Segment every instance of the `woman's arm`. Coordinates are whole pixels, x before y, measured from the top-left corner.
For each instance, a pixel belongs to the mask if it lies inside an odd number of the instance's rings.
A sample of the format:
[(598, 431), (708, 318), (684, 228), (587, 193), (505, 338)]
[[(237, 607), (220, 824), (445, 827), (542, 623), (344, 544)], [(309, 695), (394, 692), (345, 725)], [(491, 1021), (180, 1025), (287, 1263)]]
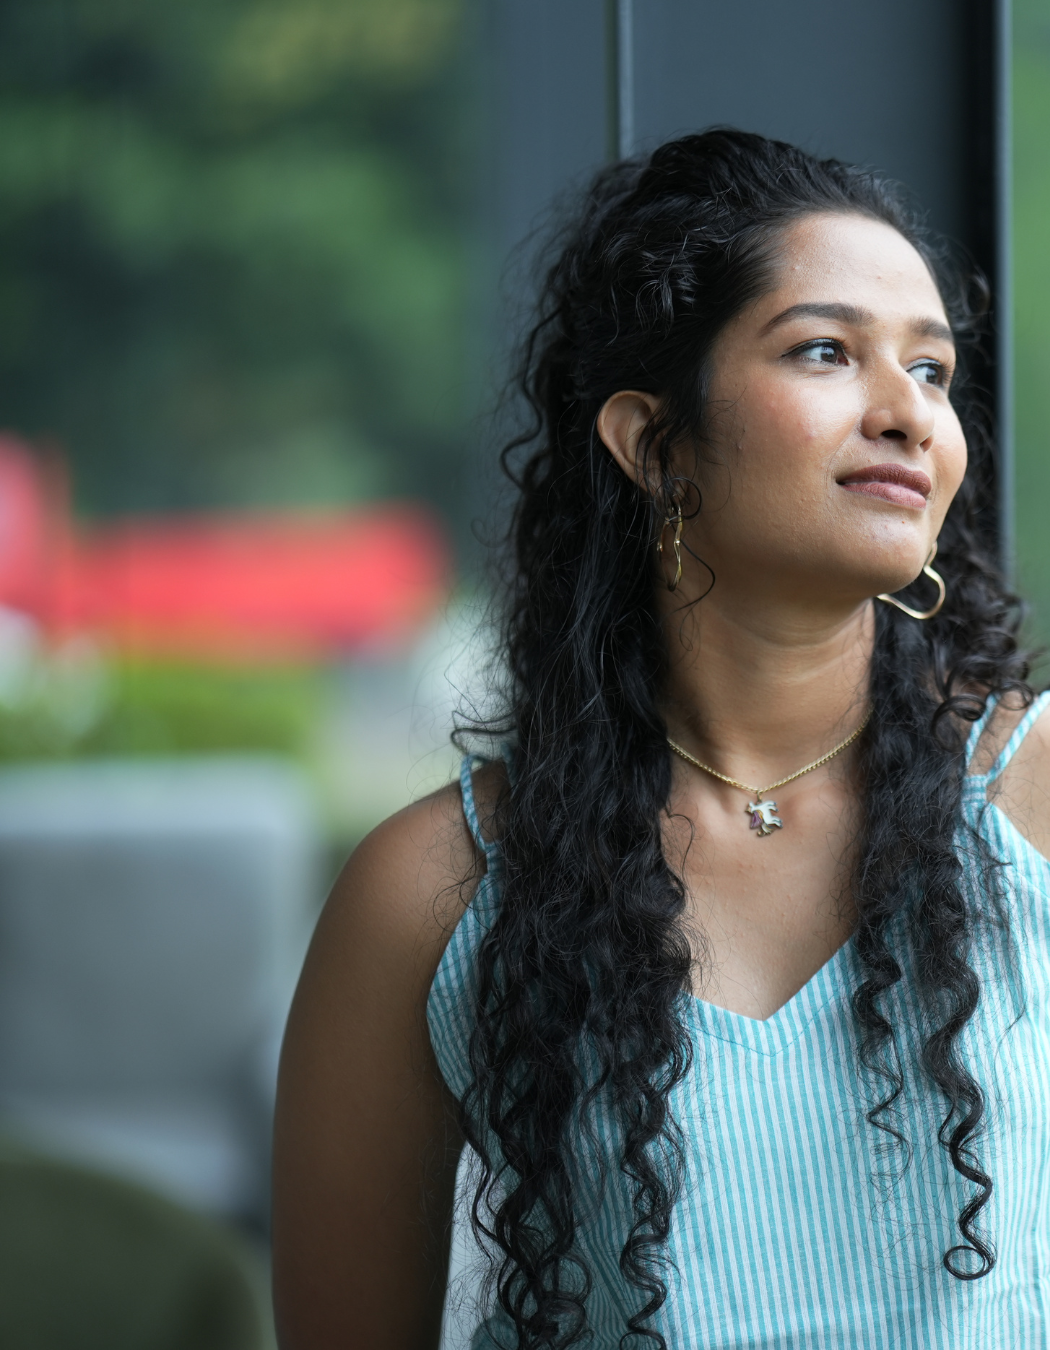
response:
[(282, 1350), (436, 1350), (439, 1341), (456, 1167), (462, 1145), (454, 1102), (440, 1076), (426, 1029), (426, 1000), (441, 954), (483, 867), (463, 822), (458, 787), (452, 787), (401, 812), (380, 826), (357, 848), (333, 890), (314, 936), (291, 1012), (282, 1055), (275, 1129), (274, 1216), (274, 1295)]

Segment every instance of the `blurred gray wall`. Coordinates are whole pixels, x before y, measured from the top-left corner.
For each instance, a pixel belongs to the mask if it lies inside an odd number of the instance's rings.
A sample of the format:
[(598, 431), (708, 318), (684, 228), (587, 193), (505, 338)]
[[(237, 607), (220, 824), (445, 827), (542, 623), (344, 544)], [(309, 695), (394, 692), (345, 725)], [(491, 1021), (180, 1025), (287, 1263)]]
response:
[(264, 1226), (267, 1220), (269, 1135), (279, 1039), (318, 898), (315, 813), (299, 771), (279, 760), (234, 757), (176, 761), (104, 761), (12, 767), (0, 771), (0, 1129), (21, 1135), (37, 1146), (147, 1182), (187, 1204)]

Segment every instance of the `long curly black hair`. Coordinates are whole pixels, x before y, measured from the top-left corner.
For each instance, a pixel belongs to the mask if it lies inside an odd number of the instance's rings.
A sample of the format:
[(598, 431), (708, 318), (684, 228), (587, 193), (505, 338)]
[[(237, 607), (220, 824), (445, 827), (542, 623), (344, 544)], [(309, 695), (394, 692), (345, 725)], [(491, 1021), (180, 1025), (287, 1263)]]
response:
[[(854, 213), (888, 223), (915, 246), (933, 273), (963, 351), (986, 303), (987, 287), (961, 277), (897, 186), (876, 174), (733, 129), (685, 136), (600, 173), (559, 238), (516, 381), (534, 420), (503, 452), (517, 495), (502, 642), (509, 678), (505, 731), (514, 742), (513, 785), (497, 808), (502, 868), (499, 912), (479, 951), (479, 989), (470, 1051), (473, 1082), (462, 1103), (464, 1132), (482, 1160), (473, 1223), (499, 1249), (496, 1294), (523, 1347), (564, 1347), (585, 1339), (591, 1275), (575, 1241), (581, 1221), (580, 1142), (597, 1099), (614, 1113), (622, 1148), (608, 1175), (630, 1191), (634, 1220), (620, 1253), (620, 1271), (640, 1297), (623, 1335), (665, 1344), (649, 1323), (668, 1295), (661, 1255), (684, 1174), (685, 1151), (667, 1098), (691, 1066), (691, 1046), (679, 1013), (693, 955), (682, 925), (684, 891), (661, 846), (672, 776), (659, 699), (667, 661), (654, 600), (653, 539), (674, 484), (664, 448), (686, 437), (703, 446), (709, 352), (726, 322), (774, 283), (778, 241), (788, 224), (814, 212)], [(952, 389), (970, 447), (970, 468), (940, 533), (938, 562), (948, 597), (938, 616), (924, 624), (879, 605), (869, 689), (873, 715), (861, 743), (865, 811), (852, 890), (859, 918), (854, 942), (864, 976), (851, 997), (858, 1055), (886, 1089), (868, 1122), (899, 1140), (892, 1111), (905, 1080), (882, 996), (903, 977), (886, 935), (896, 915), (905, 918), (921, 979), (927, 1029), (920, 1066), (944, 1104), (938, 1139), (971, 1192), (957, 1217), (960, 1240), (942, 1259), (959, 1279), (979, 1278), (995, 1263), (994, 1245), (978, 1222), (993, 1185), (977, 1154), (986, 1097), (959, 1054), (959, 1039), (981, 996), (970, 956), (979, 917), (966, 897), (956, 845), (966, 729), (994, 693), (1032, 698), (1017, 637), (1019, 610), (981, 537), (979, 508), (987, 504), (990, 444), (965, 374)], [(663, 396), (662, 412), (646, 436), (649, 475), (666, 490), (644, 495), (624, 474), (595, 435), (596, 414), (610, 394), (627, 387)]]

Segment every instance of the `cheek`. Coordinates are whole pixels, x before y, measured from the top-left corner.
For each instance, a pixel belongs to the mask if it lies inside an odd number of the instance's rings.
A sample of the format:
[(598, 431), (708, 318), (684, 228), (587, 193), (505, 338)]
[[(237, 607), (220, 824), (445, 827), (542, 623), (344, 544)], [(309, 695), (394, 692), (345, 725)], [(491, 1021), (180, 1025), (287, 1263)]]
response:
[(953, 468), (953, 497), (961, 485), (966, 473), (968, 462), (968, 455), (965, 439), (960, 428), (957, 444), (952, 462)]
[(786, 385), (772, 381), (764, 387), (754, 388), (738, 408), (741, 434), (738, 439), (739, 469), (743, 475), (781, 478), (789, 475), (800, 489), (807, 480), (823, 483), (829, 462), (856, 422), (855, 412), (849, 399), (832, 396), (832, 390), (818, 388), (815, 383)]
[(953, 415), (950, 426), (946, 427), (943, 436), (939, 437), (937, 456), (938, 462), (939, 504), (943, 516), (960, 487), (965, 476), (968, 459), (966, 442), (960, 425)]
[(830, 391), (799, 384), (786, 387), (783, 382), (770, 381), (760, 388), (753, 381), (745, 397), (735, 403), (734, 437), (728, 451), (729, 487), (715, 529), (756, 556), (775, 556), (782, 560), (807, 557), (828, 528), (828, 477), (836, 452), (856, 424), (853, 406), (843, 407), (844, 399), (829, 396)]

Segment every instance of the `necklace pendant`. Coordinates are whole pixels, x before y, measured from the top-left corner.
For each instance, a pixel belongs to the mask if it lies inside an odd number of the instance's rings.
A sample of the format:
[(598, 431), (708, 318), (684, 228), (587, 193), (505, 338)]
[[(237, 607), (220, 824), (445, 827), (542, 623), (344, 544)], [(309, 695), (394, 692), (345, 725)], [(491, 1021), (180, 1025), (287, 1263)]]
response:
[(774, 829), (783, 828), (783, 821), (776, 815), (777, 805), (775, 801), (760, 801), (754, 802), (749, 801), (745, 810), (751, 816), (750, 829), (758, 831), (759, 837), (764, 837), (773, 833)]

